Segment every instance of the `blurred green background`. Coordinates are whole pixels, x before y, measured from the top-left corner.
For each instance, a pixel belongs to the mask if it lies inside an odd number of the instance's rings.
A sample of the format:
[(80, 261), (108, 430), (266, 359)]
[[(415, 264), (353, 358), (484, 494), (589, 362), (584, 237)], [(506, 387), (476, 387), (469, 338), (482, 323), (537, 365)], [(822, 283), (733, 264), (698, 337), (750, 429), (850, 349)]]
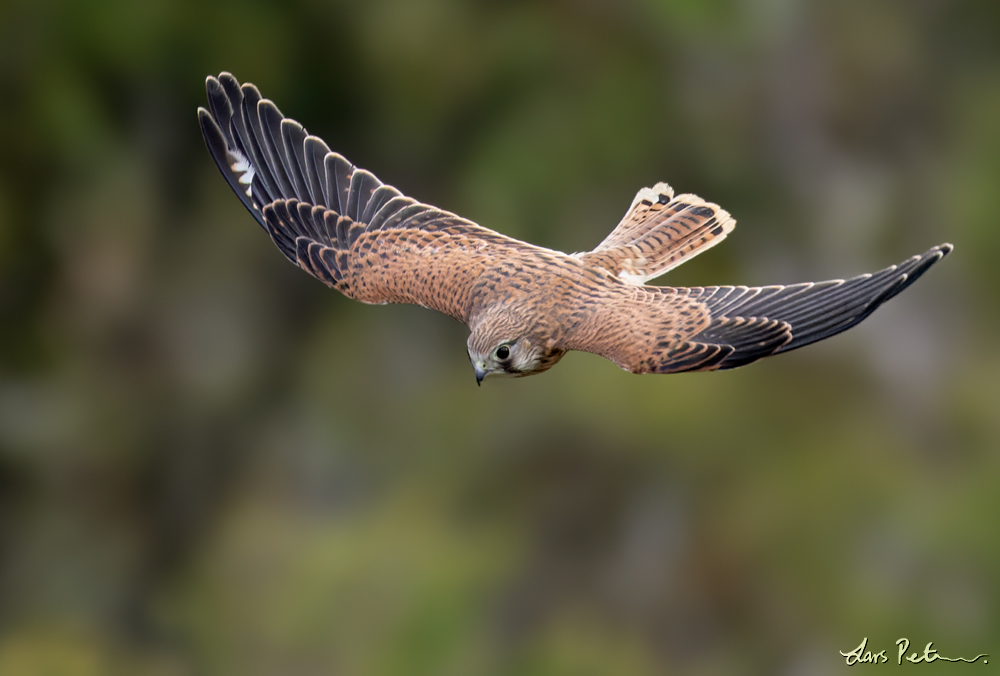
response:
[[(864, 637), (892, 661), (871, 669), (985, 674), (1000, 657), (1000, 5), (992, 1), (765, 0), (462, 2), (458, 0), (264, 1), (3, 0), (0, 23), (0, 675), (231, 674), (464, 675), (833, 674)], [(951, 240), (955, 253), (862, 325), (828, 342), (733, 372), (638, 378), (593, 355), (574, 353), (542, 377), (474, 384), (461, 324), (416, 307), (366, 307), (332, 292), (287, 263), (232, 195), (204, 148), (196, 120), (205, 76), (224, 69), (249, 82), (344, 155), (405, 192), (505, 233), (560, 250), (589, 250), (611, 230), (639, 188), (663, 180), (723, 205), (740, 223), (726, 243), (662, 279), (674, 285), (779, 283), (858, 275)], [(895, 666), (895, 641), (901, 636), (952, 657), (991, 653), (991, 665)]]

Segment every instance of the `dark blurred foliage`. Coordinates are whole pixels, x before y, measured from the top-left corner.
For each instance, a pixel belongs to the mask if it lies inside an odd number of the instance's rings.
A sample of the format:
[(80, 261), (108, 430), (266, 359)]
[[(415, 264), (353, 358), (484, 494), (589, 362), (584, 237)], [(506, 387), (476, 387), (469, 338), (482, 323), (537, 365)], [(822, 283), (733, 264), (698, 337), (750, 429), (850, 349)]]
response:
[[(894, 658), (899, 636), (953, 656), (1000, 652), (1000, 111), (1000, 4), (935, 0), (690, 0), (670, 2), (250, 1), (4, 0), (0, 19), (0, 674), (470, 674), (829, 674), (864, 637)], [(459, 324), (418, 307), (364, 307), (328, 290), (284, 261), (231, 193), (204, 150), (195, 116), (205, 76), (223, 70), (249, 82), (347, 157), (403, 191), (514, 236), (566, 251), (589, 250), (614, 226), (638, 188), (662, 180), (721, 204), (741, 222), (725, 244), (664, 278), (668, 284), (775, 283), (858, 275), (951, 240), (956, 253), (857, 329), (806, 350), (726, 373), (636, 378), (595, 356), (574, 353), (542, 377), (474, 384)], [(981, 665), (952, 665), (957, 673), (985, 672)]]

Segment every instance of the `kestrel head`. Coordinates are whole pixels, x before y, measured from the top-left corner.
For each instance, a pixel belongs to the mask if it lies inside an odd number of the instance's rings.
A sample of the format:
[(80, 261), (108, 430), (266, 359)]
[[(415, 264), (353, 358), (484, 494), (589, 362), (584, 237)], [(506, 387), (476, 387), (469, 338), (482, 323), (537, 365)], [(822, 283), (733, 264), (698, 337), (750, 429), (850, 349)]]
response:
[(550, 368), (562, 358), (566, 351), (554, 346), (550, 329), (533, 325), (514, 312), (499, 308), (486, 314), (475, 322), (467, 343), (469, 357), (475, 370), (478, 384), (489, 375), (521, 377), (542, 372)]

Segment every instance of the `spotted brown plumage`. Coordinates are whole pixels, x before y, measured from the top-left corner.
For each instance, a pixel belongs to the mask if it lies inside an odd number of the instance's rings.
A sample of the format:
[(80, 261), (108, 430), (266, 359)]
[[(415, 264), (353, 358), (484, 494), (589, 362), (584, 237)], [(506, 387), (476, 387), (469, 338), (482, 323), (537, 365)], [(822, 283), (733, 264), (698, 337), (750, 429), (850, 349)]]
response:
[(491, 373), (524, 376), (546, 371), (570, 349), (600, 354), (633, 373), (666, 373), (733, 368), (827, 338), (856, 325), (951, 251), (947, 243), (881, 271), (848, 279), (785, 286), (676, 288), (644, 284), (723, 240), (736, 224), (726, 211), (693, 195), (676, 195), (664, 182), (639, 191), (622, 221), (593, 251), (570, 255), (518, 241), (406, 196), (346, 160), (281, 112), (251, 84), (240, 85), (229, 73), (207, 78), (209, 109), (198, 109), (205, 142), (227, 182), (288, 260), (346, 296), (369, 304), (412, 303), (437, 310), (469, 325), (468, 351), (479, 381)]

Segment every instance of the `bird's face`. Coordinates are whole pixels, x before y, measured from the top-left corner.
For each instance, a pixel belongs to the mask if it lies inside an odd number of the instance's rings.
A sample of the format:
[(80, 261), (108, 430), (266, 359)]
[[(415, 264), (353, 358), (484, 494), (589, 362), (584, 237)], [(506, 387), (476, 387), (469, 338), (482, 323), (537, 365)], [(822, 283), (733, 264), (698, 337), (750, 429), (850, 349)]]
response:
[(517, 377), (532, 375), (546, 370), (556, 363), (565, 354), (564, 350), (556, 349), (542, 338), (526, 333), (518, 335), (502, 331), (473, 331), (468, 340), (468, 353), (476, 374), (477, 384), (488, 376), (495, 375)]

